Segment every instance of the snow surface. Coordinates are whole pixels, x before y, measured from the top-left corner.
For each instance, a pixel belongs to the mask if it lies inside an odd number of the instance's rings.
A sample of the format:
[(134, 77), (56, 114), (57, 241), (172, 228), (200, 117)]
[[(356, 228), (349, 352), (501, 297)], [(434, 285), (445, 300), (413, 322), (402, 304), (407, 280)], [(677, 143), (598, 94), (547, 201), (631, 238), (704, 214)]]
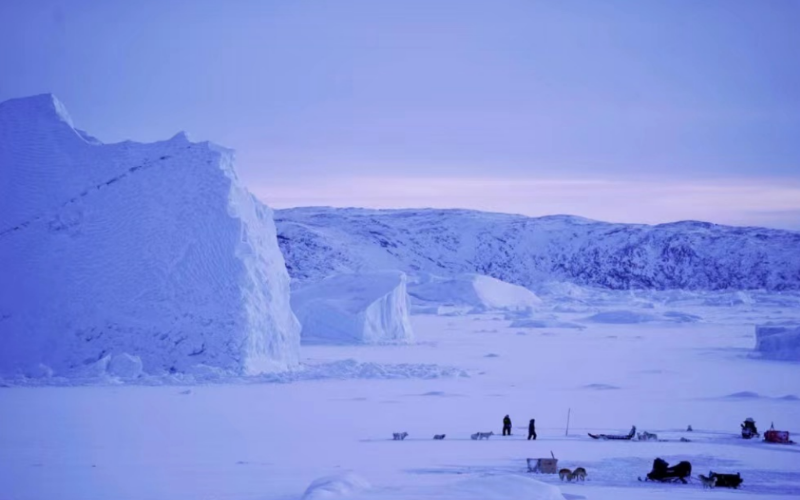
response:
[[(613, 289), (658, 289), (735, 290), (755, 289), (778, 290), (800, 290), (800, 232), (758, 228), (729, 227), (690, 221), (652, 226), (604, 223), (568, 216), (530, 217), (460, 210), (380, 210), (314, 207), (280, 210), (275, 213), (280, 242), (291, 277), (301, 280), (315, 280), (334, 273), (398, 268), (411, 276), (421, 273), (450, 276), (466, 273), (478, 273), (536, 290), (537, 286), (548, 281), (567, 282)], [(745, 300), (743, 295), (730, 300)]]
[[(735, 500), (788, 500), (800, 497), (800, 447), (739, 438), (739, 423), (752, 416), (761, 430), (774, 426), (800, 436), (800, 364), (750, 357), (755, 338), (753, 325), (779, 321), (800, 325), (799, 294), (755, 294), (753, 303), (730, 306), (706, 305), (710, 294), (583, 291), (581, 305), (592, 312), (634, 310), (642, 301), (654, 304), (653, 315), (672, 310), (704, 318), (702, 322), (678, 323), (667, 321), (626, 324), (587, 323), (587, 312), (554, 312), (562, 302), (551, 296), (543, 299), (547, 319), (585, 325), (585, 330), (546, 328), (521, 336), (510, 325), (514, 319), (498, 313), (464, 316), (412, 315), (416, 342), (410, 345), (302, 346), (301, 362), (311, 373), (306, 377), (283, 374), (265, 375), (264, 382), (201, 384), (188, 387), (125, 385), (61, 387), (0, 387), (0, 491), (3, 498), (19, 500), (198, 500), (300, 500), (316, 478), (356, 475), (372, 486), (349, 494), (359, 500), (457, 500), (487, 498), (537, 498), (540, 486), (525, 486), (531, 478), (559, 489), (568, 500)], [(689, 459), (695, 476), (688, 485), (639, 483), (658, 456), (672, 463)], [(527, 474), (526, 458), (549, 457), (552, 451), (562, 467), (587, 469), (586, 483), (562, 483), (556, 476)], [(741, 473), (745, 481), (741, 490), (704, 490), (695, 475), (711, 471)], [(442, 372), (431, 378), (408, 378), (398, 367), (388, 381), (380, 367), (449, 366), (468, 372), (468, 377)], [(639, 430), (657, 433), (660, 441), (603, 442), (587, 438), (586, 432), (626, 433), (634, 423)], [(514, 425), (511, 437), (499, 436), (502, 419), (508, 413)], [(536, 418), (538, 441), (525, 440), (529, 418)], [(471, 441), (470, 433), (494, 430), (490, 440)], [(342, 370), (344, 378), (315, 377), (329, 370)], [(392, 432), (409, 432), (405, 441), (391, 441)], [(443, 442), (431, 437), (445, 433)]]
[(0, 289), (0, 374), (36, 376), (101, 376), (108, 368), (110, 376), (135, 377), (140, 362), (145, 373), (186, 373), (211, 367), (242, 375), (287, 369), (298, 363), (299, 327), (289, 305), (289, 280), (278, 244), (271, 211), (255, 200), (242, 186), (234, 173), (232, 152), (209, 143), (192, 143), (181, 133), (167, 141), (150, 144), (127, 142), (106, 145), (75, 129), (62, 104), (51, 94), (0, 102), (0, 263), (3, 283)]
[(796, 323), (794, 324), (774, 324), (760, 325), (756, 326), (756, 341), (755, 350), (766, 358), (780, 360), (789, 360), (800, 361), (800, 324)]
[(586, 326), (576, 323), (545, 319), (514, 319), (509, 326), (511, 328), (534, 328), (538, 329), (553, 328), (569, 328), (583, 330)]
[[(313, 496), (304, 496), (302, 500), (308, 500), (344, 498), (351, 500), (385, 500), (395, 498), (412, 498), (416, 500), (437, 499), (480, 500), (565, 500), (558, 487), (532, 478), (520, 476), (484, 476), (452, 481), (442, 485), (414, 487), (402, 492), (383, 489), (369, 489), (367, 481), (351, 474), (336, 476), (315, 481), (309, 488)], [(316, 496), (317, 491), (322, 493)]]
[(595, 314), (585, 320), (598, 323), (619, 324), (631, 324), (648, 322), (656, 319), (653, 315), (639, 312), (624, 310), (618, 310), (614, 311), (606, 311)]
[(291, 305), (302, 326), (301, 336), (304, 343), (356, 344), (361, 343), (373, 344), (382, 343), (408, 343), (414, 340), (413, 331), (409, 321), (409, 310), (405, 273), (386, 271), (373, 273), (342, 275), (333, 276), (319, 282), (300, 286), (292, 291)]
[(321, 500), (346, 497), (351, 498), (358, 493), (369, 489), (370, 485), (366, 480), (351, 472), (322, 478), (314, 480), (303, 495), (302, 500)]
[(452, 310), (475, 313), (495, 310), (524, 311), (533, 309), (541, 305), (542, 301), (531, 291), (521, 286), (512, 284), (487, 276), (475, 274), (463, 274), (450, 278), (444, 278), (430, 275), (417, 277), (415, 281), (409, 285), (409, 293), (415, 306), (423, 308), (434, 306), (443, 306)]

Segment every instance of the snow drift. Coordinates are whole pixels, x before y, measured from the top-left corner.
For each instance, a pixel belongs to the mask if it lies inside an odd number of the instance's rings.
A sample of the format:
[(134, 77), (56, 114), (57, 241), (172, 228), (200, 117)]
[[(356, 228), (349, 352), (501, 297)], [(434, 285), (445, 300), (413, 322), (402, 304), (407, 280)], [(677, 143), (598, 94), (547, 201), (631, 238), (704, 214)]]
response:
[(693, 221), (656, 225), (614, 224), (567, 216), (530, 217), (463, 210), (392, 210), (319, 208), (282, 209), (276, 212), (279, 240), (292, 276), (301, 280), (311, 280), (337, 272), (367, 271), (377, 269), (399, 269), (409, 274), (428, 273), (450, 277), (465, 273), (478, 273), (536, 290), (538, 284), (553, 281), (610, 289), (772, 290), (800, 290), (800, 232), (748, 227), (731, 227)]
[(290, 308), (289, 279), (278, 245), (271, 211), (259, 203), (242, 186), (234, 173), (232, 152), (207, 142), (193, 144), (182, 133), (164, 142), (103, 144), (74, 127), (62, 104), (51, 94), (0, 102), (0, 276), (0, 374), (79, 376), (107, 369), (115, 376), (134, 377), (143, 370), (149, 374), (190, 372), (197, 367), (212, 367), (236, 374), (253, 374), (286, 369), (298, 362), (299, 326)]
[(302, 496), (302, 500), (320, 500), (346, 497), (351, 498), (355, 494), (369, 490), (371, 487), (367, 481), (354, 473), (350, 472), (332, 476), (323, 477), (313, 481), (308, 487)]
[(564, 496), (558, 487), (532, 478), (512, 474), (492, 475), (482, 475), (438, 484), (414, 483), (399, 487), (378, 487), (370, 485), (366, 480), (352, 473), (338, 475), (317, 479), (310, 485), (302, 496), (302, 500), (314, 500), (346, 498), (352, 500), (383, 500), (389, 498), (408, 498), (448, 500), (564, 500)]
[(292, 307), (302, 326), (301, 338), (305, 343), (348, 344), (406, 343), (414, 340), (408, 314), (408, 296), (406, 290), (406, 275), (400, 272), (384, 271), (372, 273), (337, 275), (315, 283), (307, 284), (292, 291), (291, 300)]
[(783, 360), (800, 361), (800, 325), (796, 324), (780, 323), (782, 324), (769, 324), (756, 326), (756, 340), (755, 351), (761, 354), (762, 357), (770, 359)]
[(417, 282), (409, 285), (409, 293), (414, 304), (423, 308), (433, 305), (443, 306), (453, 309), (460, 309), (466, 312), (482, 312), (492, 310), (525, 311), (541, 305), (542, 301), (531, 291), (523, 287), (515, 285), (487, 276), (475, 274), (464, 274), (451, 278), (443, 278), (432, 276), (424, 276)]

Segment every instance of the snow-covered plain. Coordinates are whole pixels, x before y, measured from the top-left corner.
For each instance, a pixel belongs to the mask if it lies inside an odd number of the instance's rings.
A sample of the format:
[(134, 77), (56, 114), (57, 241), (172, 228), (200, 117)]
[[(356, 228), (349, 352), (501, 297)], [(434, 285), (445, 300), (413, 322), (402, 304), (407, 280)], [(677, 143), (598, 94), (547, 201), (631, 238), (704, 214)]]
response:
[[(243, 379), (221, 384), (182, 386), (109, 385), (70, 387), (26, 387), (7, 380), (9, 387), (0, 388), (0, 498), (19, 500), (46, 499), (283, 500), (307, 498), (350, 498), (371, 500), (558, 498), (557, 487), (566, 499), (768, 499), (800, 497), (800, 445), (775, 445), (739, 438), (739, 422), (753, 416), (762, 432), (771, 424), (800, 436), (800, 363), (765, 360), (754, 353), (756, 324), (800, 320), (799, 295), (746, 292), (731, 302), (732, 293), (700, 294), (681, 292), (615, 292), (553, 287), (570, 293), (542, 295), (544, 304), (527, 319), (576, 324), (584, 328), (511, 328), (511, 322), (523, 319), (496, 312), (460, 316), (412, 315), (415, 344), (376, 346), (304, 346), (300, 354), (307, 371), (356, 362), (375, 370), (297, 379), (291, 383), (257, 383)], [(710, 471), (741, 473), (745, 480), (741, 491), (705, 491), (695, 478), (689, 485), (640, 483), (655, 458), (693, 463), (693, 476)], [(548, 457), (552, 451), (562, 467), (586, 467), (587, 482), (562, 484), (556, 476), (527, 474), (525, 458)], [(626, 432), (634, 423), (638, 429), (657, 433), (662, 442), (595, 441), (586, 432)], [(504, 414), (512, 416), (514, 435), (473, 442), (468, 435), (478, 431), (499, 431)], [(648, 322), (589, 320), (604, 311), (614, 318), (638, 318), (619, 311), (649, 314)], [(431, 375), (411, 368), (436, 365), (464, 370)], [(528, 419), (536, 418), (539, 439), (525, 441)], [(392, 432), (409, 432), (405, 441), (391, 441)], [(568, 408), (572, 410), (569, 434), (564, 435)], [(440, 432), (447, 435), (444, 441), (431, 440)]]

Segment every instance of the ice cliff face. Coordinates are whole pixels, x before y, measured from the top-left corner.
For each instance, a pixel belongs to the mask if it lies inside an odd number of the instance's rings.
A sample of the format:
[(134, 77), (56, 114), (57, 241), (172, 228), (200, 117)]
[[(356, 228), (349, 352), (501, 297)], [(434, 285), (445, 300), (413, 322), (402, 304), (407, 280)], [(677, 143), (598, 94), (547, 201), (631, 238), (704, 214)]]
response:
[(286, 369), (298, 361), (299, 326), (290, 308), (289, 279), (278, 245), (271, 211), (256, 201), (242, 186), (234, 173), (231, 152), (208, 143), (192, 143), (182, 133), (165, 142), (103, 144), (75, 128), (62, 105), (51, 95), (0, 102), (0, 374), (78, 375), (106, 370), (138, 373), (138, 362), (146, 373), (182, 373), (211, 368), (239, 375)]
[(531, 217), (460, 210), (388, 210), (300, 208), (276, 211), (279, 242), (292, 277), (299, 280), (315, 280), (332, 273), (397, 268), (411, 275), (423, 273), (449, 277), (465, 273), (477, 273), (534, 289), (542, 282), (559, 281), (613, 289), (660, 289), (721, 290), (736, 289), (800, 290), (800, 233), (771, 229), (730, 227), (698, 222), (683, 222), (653, 226), (603, 223), (569, 216)]
[(319, 344), (362, 344), (407, 343), (413, 341), (413, 333), (409, 318), (409, 308), (405, 274), (393, 270), (361, 274), (341, 274), (313, 283), (303, 285), (292, 292), (292, 306), (302, 325), (302, 338), (304, 343)]

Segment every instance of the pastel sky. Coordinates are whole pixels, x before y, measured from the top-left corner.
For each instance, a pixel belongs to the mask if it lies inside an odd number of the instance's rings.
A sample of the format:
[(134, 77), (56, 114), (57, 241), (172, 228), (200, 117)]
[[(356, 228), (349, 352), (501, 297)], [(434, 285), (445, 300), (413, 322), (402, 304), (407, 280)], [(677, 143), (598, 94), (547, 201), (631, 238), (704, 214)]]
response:
[(320, 0), (152, 1), (27, 0), (0, 2), (0, 100), (45, 92), (55, 93), (66, 105), (77, 125), (105, 141), (165, 139), (184, 129), (196, 140), (208, 139), (236, 149), (239, 173), (251, 190), (272, 206), (460, 207), (539, 215), (566, 213), (602, 220), (654, 223), (688, 219), (800, 229), (800, 2), (795, 0), (481, 0)]

